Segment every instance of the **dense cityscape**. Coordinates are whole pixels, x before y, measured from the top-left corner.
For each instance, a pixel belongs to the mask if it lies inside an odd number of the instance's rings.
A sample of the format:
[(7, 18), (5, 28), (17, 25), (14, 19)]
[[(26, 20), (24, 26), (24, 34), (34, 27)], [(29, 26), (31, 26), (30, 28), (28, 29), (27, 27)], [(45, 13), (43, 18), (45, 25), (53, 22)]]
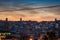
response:
[(60, 40), (60, 0), (0, 0), (0, 40)]
[[(60, 20), (55, 19), (57, 18), (53, 19), (56, 21), (43, 21), (39, 22), (35, 21), (30, 21), (32, 20), (26, 21), (22, 20), (22, 18), (20, 18), (20, 21), (8, 21), (8, 18), (5, 19), (7, 20), (0, 20), (0, 40), (58, 40), (60, 37)], [(45, 36), (46, 38), (44, 38)], [(47, 36), (48, 36), (49, 37), (47, 37)]]

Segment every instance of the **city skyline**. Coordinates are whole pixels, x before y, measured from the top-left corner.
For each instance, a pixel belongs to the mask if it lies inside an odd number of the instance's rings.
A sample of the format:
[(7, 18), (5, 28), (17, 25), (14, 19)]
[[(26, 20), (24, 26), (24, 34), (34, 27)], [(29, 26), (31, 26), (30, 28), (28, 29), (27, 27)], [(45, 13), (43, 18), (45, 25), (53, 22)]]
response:
[(17, 21), (21, 19), (19, 18), (23, 18), (23, 20), (27, 20), (38, 21), (53, 21), (56, 17), (59, 21), (60, 17), (60, 10), (59, 12), (60, 8), (60, 1), (58, 0), (0, 0), (0, 20), (5, 20), (5, 18), (9, 18), (9, 20), (13, 21)]

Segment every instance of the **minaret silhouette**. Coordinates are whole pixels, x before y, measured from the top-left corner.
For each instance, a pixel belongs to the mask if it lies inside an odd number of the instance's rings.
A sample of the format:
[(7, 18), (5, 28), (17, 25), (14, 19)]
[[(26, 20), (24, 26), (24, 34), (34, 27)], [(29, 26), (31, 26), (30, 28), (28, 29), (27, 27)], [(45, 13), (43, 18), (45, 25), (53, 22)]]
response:
[(55, 23), (57, 23), (57, 18), (55, 18)]
[(5, 31), (8, 32), (9, 31), (9, 27), (8, 18), (6, 18), (5, 25)]
[(55, 18), (55, 21), (57, 21), (57, 18)]
[(8, 18), (6, 18), (6, 23), (8, 20)]
[(22, 18), (20, 18), (20, 21), (22, 21)]

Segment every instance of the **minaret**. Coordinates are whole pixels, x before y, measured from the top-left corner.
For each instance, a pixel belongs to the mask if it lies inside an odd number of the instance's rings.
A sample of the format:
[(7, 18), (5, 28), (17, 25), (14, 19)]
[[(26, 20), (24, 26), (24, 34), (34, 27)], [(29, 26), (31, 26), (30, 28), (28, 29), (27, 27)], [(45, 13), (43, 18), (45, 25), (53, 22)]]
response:
[(22, 18), (20, 18), (20, 21), (22, 21)]
[(55, 18), (55, 21), (57, 21), (57, 18)]
[(6, 18), (6, 23), (8, 20), (8, 18)]
[(57, 18), (55, 18), (55, 23), (57, 23)]
[(5, 25), (5, 31), (8, 32), (9, 31), (9, 27), (8, 18), (6, 18)]

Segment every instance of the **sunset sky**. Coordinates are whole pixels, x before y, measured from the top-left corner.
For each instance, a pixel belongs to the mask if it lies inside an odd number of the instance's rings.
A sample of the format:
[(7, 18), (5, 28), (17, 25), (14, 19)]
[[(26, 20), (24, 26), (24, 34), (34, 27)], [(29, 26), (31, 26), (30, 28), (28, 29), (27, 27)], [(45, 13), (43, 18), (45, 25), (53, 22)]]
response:
[(60, 17), (60, 0), (0, 0), (0, 20), (5, 20), (6, 16), (9, 20), (10, 21), (17, 21), (21, 19), (18, 19), (22, 17), (24, 21), (25, 20), (39, 21), (51, 21), (55, 19), (56, 17), (59, 21)]

